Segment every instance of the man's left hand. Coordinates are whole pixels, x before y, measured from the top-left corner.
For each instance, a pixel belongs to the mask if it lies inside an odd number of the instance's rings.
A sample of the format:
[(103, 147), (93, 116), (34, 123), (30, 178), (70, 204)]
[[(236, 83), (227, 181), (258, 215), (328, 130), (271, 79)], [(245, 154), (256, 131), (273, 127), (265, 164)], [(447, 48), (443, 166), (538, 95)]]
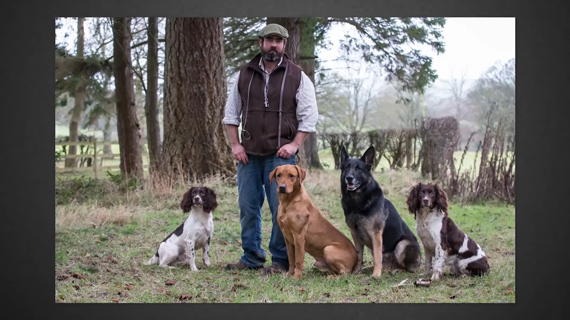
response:
[(276, 156), (278, 156), (287, 159), (292, 156), (295, 155), (298, 150), (299, 146), (294, 142), (292, 142), (284, 145), (277, 151)]

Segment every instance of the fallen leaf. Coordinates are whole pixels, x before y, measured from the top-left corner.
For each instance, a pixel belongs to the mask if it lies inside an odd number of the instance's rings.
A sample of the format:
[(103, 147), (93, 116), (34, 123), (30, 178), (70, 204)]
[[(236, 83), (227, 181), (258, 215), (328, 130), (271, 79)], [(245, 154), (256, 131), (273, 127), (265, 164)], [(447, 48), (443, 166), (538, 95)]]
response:
[(323, 296), (329, 298), (330, 297), (330, 293), (325, 292), (324, 294), (323, 292)]
[(75, 278), (79, 279), (83, 279), (86, 277), (77, 273), (74, 273), (72, 276)]
[(165, 285), (173, 285), (177, 282), (170, 280), (169, 280), (165, 282)]
[(239, 281), (241, 280), (237, 277), (233, 278), (234, 281)]
[(125, 287), (126, 290), (130, 290), (134, 287), (132, 285), (128, 284), (126, 284)]
[(193, 296), (192, 295), (182, 294), (181, 295), (178, 299), (183, 301), (192, 299)]
[(239, 289), (247, 289), (248, 287), (242, 284), (238, 283), (239, 284), (234, 284), (231, 289), (232, 292), (236, 292), (238, 288)]
[(60, 274), (62, 275), (57, 275), (57, 280), (62, 281), (60, 280), (64, 280), (70, 277), (70, 275), (68, 274)]
[(88, 258), (92, 256), (88, 253), (83, 257)]
[(506, 287), (503, 291), (503, 295), (509, 295), (514, 294), (514, 290), (511, 290), (513, 289), (507, 287), (507, 289)]
[(119, 303), (119, 299), (118, 298), (114, 298), (111, 300), (115, 303)]
[(303, 292), (306, 290), (302, 287), (298, 287), (297, 289), (302, 292)]
[(74, 287), (77, 291), (78, 290), (81, 288), (77, 285), (73, 285), (73, 289)]

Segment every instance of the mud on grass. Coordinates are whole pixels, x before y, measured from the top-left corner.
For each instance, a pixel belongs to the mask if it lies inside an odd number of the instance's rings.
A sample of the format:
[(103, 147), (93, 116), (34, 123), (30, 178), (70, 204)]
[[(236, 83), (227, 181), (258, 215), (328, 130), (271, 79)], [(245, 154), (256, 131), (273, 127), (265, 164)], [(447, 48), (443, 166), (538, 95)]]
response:
[[(185, 188), (178, 188), (169, 196), (153, 196), (152, 192), (129, 194), (129, 201), (116, 202), (117, 195), (102, 200), (104, 208), (95, 203), (81, 203), (61, 204), (56, 206), (55, 301), (59, 303), (87, 302), (92, 303), (279, 303), (284, 302), (331, 303), (395, 303), (404, 302), (427, 303), (475, 303), (484, 302), (515, 303), (515, 208), (499, 203), (484, 203), (467, 206), (451, 203), (450, 217), (482, 246), (489, 258), (491, 272), (485, 277), (455, 277), (447, 275), (427, 288), (414, 286), (414, 281), (426, 277), (418, 273), (403, 272), (392, 274), (386, 269), (380, 279), (373, 279), (371, 253), (365, 252), (364, 270), (360, 274), (332, 277), (322, 274), (312, 266), (314, 259), (306, 253), (303, 278), (297, 280), (283, 275), (263, 276), (254, 270), (238, 272), (224, 270), (226, 263), (235, 262), (242, 255), (236, 185), (220, 181), (204, 182), (217, 192), (220, 205), (214, 214), (215, 230), (211, 245), (211, 267), (205, 267), (198, 251), (197, 262), (198, 272), (191, 272), (188, 267), (170, 269), (143, 265), (155, 252), (160, 241), (187, 217), (176, 206)], [(339, 172), (332, 170), (309, 173), (305, 185), (314, 202), (334, 225), (350, 238), (340, 206), (340, 191), (337, 183)], [(414, 174), (385, 172), (374, 174), (406, 222), (415, 233), (413, 216), (405, 210), (405, 194), (402, 190), (418, 179)], [(270, 259), (268, 244), (271, 227), (269, 210), (265, 204), (262, 215), (263, 245)]]

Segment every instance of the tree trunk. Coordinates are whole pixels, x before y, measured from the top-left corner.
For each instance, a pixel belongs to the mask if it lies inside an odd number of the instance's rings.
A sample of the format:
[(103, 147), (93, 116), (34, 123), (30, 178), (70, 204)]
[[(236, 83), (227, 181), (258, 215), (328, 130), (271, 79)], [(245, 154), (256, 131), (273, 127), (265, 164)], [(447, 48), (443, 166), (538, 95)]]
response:
[(120, 150), (120, 166), (122, 178), (126, 180), (131, 178), (144, 179), (141, 151), (141, 138), (140, 125), (137, 118), (136, 109), (130, 46), (131, 38), (130, 30), (131, 18), (114, 18), (113, 30), (114, 36), (114, 65), (115, 87), (117, 114), (117, 128)]
[[(109, 116), (105, 117), (105, 126), (103, 132), (103, 141), (111, 141), (112, 132), (111, 129), (111, 118), (112, 117)], [(108, 155), (113, 153), (112, 150), (112, 145), (108, 144), (107, 144), (103, 146), (103, 154)]]
[(161, 158), (161, 148), (160, 129), (158, 119), (158, 44), (158, 25), (156, 17), (148, 17), (148, 36), (147, 89), (147, 93), (145, 103), (145, 110), (147, 129), (147, 137), (149, 153), (149, 168), (150, 172), (154, 172), (158, 168)]
[[(69, 142), (77, 142), (79, 134), (79, 124), (81, 120), (81, 117), (84, 106), (85, 98), (86, 81), (84, 72), (80, 72), (78, 76), (78, 82), (75, 91), (75, 96), (74, 105), (70, 122), (69, 137)], [(78, 17), (77, 55), (77, 58), (82, 60), (84, 57), (84, 17)], [(65, 167), (76, 167), (76, 158), (74, 158), (65, 160)], [(69, 145), (69, 150), (68, 155), (77, 155), (77, 145)]]
[(165, 174), (172, 174), (185, 177), (189, 176), (199, 179), (216, 174), (235, 175), (236, 168), (222, 122), (226, 97), (226, 80), (224, 66), (223, 35), (222, 18), (168, 18), (166, 28), (165, 89), (164, 114), (164, 134), (162, 168)]
[[(316, 21), (315, 18), (302, 18), (300, 25), (301, 42), (300, 46), (301, 50), (300, 65), (304, 71), (311, 80), (314, 85), (315, 83), (315, 35), (314, 37)], [(309, 168), (324, 169), (320, 161), (318, 153), (318, 148), (317, 133), (315, 132), (311, 132), (303, 144), (303, 155)]]

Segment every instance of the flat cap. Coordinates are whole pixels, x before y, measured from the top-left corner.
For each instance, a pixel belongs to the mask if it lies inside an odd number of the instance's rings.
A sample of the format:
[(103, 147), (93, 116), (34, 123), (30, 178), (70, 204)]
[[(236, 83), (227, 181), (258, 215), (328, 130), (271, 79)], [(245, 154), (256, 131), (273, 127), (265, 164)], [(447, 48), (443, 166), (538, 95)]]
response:
[(260, 38), (264, 38), (271, 35), (276, 35), (281, 37), (285, 39), (287, 39), (289, 35), (287, 29), (282, 26), (278, 24), (268, 24), (263, 28), (260, 30), (259, 35)]

